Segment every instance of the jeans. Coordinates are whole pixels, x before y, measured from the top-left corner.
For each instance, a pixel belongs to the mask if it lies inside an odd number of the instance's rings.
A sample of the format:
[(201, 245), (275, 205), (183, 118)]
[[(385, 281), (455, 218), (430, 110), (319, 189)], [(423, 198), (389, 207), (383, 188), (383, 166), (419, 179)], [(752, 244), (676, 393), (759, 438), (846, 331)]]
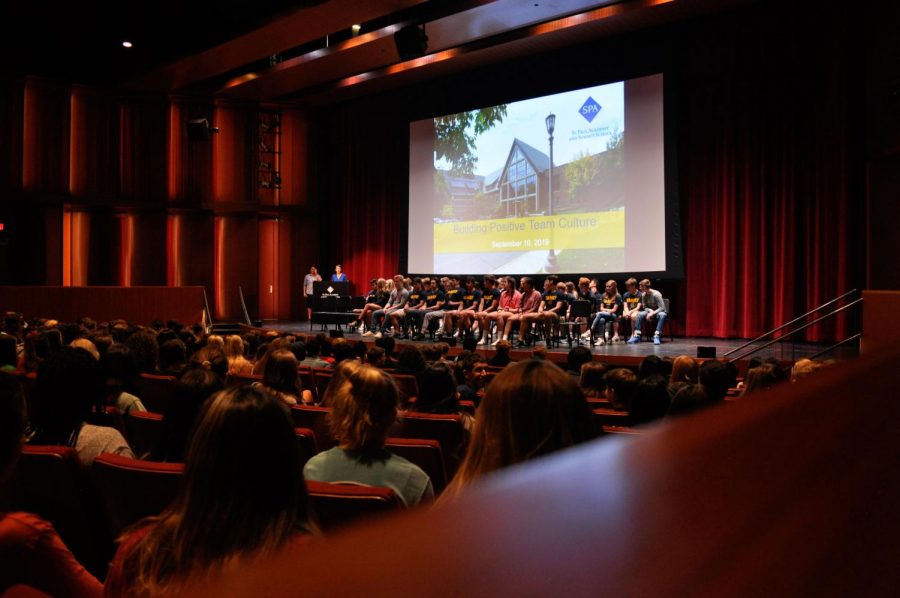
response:
[[(661, 310), (655, 314), (656, 323), (656, 334), (661, 334), (663, 329), (664, 324), (667, 317), (667, 313)], [(647, 311), (643, 310), (638, 312), (634, 330), (637, 335), (642, 329), (643, 323), (647, 316)]]
[(611, 324), (618, 320), (618, 314), (607, 312), (599, 312), (596, 316), (591, 326), (592, 331), (594, 332), (595, 336), (601, 336), (605, 331), (607, 323)]

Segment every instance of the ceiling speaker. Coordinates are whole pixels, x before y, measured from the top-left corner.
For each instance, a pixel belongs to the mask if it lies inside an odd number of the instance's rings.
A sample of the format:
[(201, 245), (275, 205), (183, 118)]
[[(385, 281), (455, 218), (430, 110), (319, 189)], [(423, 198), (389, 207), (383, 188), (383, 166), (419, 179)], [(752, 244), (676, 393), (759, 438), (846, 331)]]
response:
[(424, 25), (418, 25), (416, 26), (411, 26), (401, 29), (394, 34), (394, 39), (400, 59), (404, 61), (423, 56), (427, 50), (427, 43), (428, 39), (425, 33)]

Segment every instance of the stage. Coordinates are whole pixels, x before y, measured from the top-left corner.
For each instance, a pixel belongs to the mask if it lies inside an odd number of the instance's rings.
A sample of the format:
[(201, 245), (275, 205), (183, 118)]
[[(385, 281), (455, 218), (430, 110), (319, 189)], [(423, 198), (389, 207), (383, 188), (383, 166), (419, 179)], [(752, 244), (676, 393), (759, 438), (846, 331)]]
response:
[[(630, 346), (624, 342), (590, 347), (587, 343), (583, 344), (591, 350), (595, 360), (615, 365), (636, 366), (647, 354), (673, 358), (682, 355), (697, 356), (697, 346), (714, 347), (718, 358), (746, 343), (747, 339), (723, 339), (704, 337), (677, 337), (673, 340), (669, 337), (663, 338), (663, 343), (657, 346), (648, 340)], [(753, 355), (765, 358), (774, 357), (786, 365), (805, 357), (811, 357), (831, 346), (827, 343), (794, 342), (785, 339), (759, 351)], [(305, 337), (322, 332), (327, 334), (336, 329), (333, 325), (327, 330), (317, 323), (312, 326), (306, 321), (264, 321), (261, 330), (273, 330), (283, 333), (290, 333)], [(858, 346), (842, 346), (821, 357), (847, 360), (858, 356)], [(559, 346), (547, 350), (553, 362), (564, 361), (570, 347), (564, 340)], [(347, 332), (344, 326), (343, 335), (347, 340), (374, 343), (374, 337)], [(512, 359), (522, 359), (531, 356), (531, 347), (511, 350)], [(420, 341), (398, 340), (397, 345), (409, 344), (420, 345), (433, 344), (430, 340)], [(496, 350), (490, 346), (478, 346), (478, 351), (489, 356)], [(727, 356), (731, 359), (749, 351), (752, 346)], [(456, 346), (451, 348), (451, 355), (462, 351), (461, 343), (457, 342)], [(743, 373), (747, 361), (743, 359), (738, 361), (739, 368)], [(536, 346), (543, 347), (544, 342), (538, 342)], [(754, 346), (765, 344), (759, 341)]]

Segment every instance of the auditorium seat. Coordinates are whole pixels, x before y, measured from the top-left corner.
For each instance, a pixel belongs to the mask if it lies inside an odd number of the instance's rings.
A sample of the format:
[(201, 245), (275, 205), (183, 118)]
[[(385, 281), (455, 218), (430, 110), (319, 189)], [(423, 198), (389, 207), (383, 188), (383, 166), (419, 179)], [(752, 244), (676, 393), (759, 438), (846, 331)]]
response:
[(592, 416), (594, 423), (595, 430), (601, 432), (605, 426), (614, 426), (619, 427), (628, 425), (628, 413), (607, 408), (592, 409)]
[(294, 429), (301, 455), (301, 467), (305, 466), (306, 462), (318, 453), (316, 438), (314, 431), (309, 428), (304, 428), (298, 427)]
[(25, 445), (12, 476), (3, 489), (6, 506), (11, 510), (34, 513), (51, 522), (63, 541), (75, 556), (77, 560), (95, 575), (103, 577), (113, 550), (112, 536), (109, 531), (93, 486), (73, 448), (62, 446), (39, 446)]
[(326, 391), (335, 370), (324, 368), (316, 368), (312, 370), (314, 385), (311, 389), (315, 396), (317, 403), (322, 403), (324, 400)]
[(315, 435), (317, 450), (322, 451), (327, 450), (333, 447), (336, 443), (330, 431), (327, 417), (331, 410), (330, 408), (305, 405), (295, 405), (291, 407), (291, 414), (295, 427), (311, 429)]
[(305, 366), (298, 366), (298, 374), (303, 390), (309, 390), (313, 395), (314, 401), (318, 402), (319, 400), (316, 393), (315, 381), (312, 372), (313, 368)]
[(451, 414), (432, 414), (407, 412), (403, 414), (400, 421), (391, 429), (390, 436), (395, 437), (438, 440), (441, 447), (448, 479), (452, 479), (464, 454), (466, 437), (460, 416)]
[(147, 411), (132, 411), (125, 418), (125, 426), (128, 433), (127, 437), (134, 453), (138, 458), (145, 459), (156, 446), (162, 431), (163, 415)]
[(461, 411), (468, 413), (471, 415), (475, 415), (476, 406), (474, 401), (464, 400), (460, 400), (458, 401)]
[(174, 395), (177, 379), (172, 376), (141, 373), (137, 381), (137, 395), (148, 410), (157, 413), (165, 413), (169, 403)]
[(392, 489), (352, 484), (335, 484), (307, 480), (306, 487), (320, 526), (326, 532), (354, 521), (402, 508), (403, 502)]
[(419, 439), (391, 437), (387, 439), (385, 446), (389, 451), (408, 460), (421, 468), (429, 477), (436, 495), (443, 491), (447, 483), (446, 471), (440, 444), (437, 440), (429, 439)]
[(157, 463), (128, 458), (112, 454), (103, 454), (96, 458), (92, 467), (92, 476), (105, 511), (108, 525), (114, 536), (120, 535), (126, 527), (148, 516), (158, 515), (175, 499), (185, 466), (179, 463)]

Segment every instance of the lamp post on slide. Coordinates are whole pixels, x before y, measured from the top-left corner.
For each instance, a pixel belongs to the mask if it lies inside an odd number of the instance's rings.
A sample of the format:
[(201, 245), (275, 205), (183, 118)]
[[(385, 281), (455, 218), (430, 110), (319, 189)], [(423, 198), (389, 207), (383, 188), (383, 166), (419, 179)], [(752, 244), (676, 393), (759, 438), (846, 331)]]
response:
[[(556, 116), (551, 112), (545, 119), (546, 128), (549, 136), (549, 161), (550, 161), (548, 173), (548, 216), (553, 214), (553, 135), (555, 128), (555, 122)], [(551, 273), (558, 271), (558, 263), (554, 248), (551, 246), (548, 252), (547, 261), (544, 267), (544, 272)]]

